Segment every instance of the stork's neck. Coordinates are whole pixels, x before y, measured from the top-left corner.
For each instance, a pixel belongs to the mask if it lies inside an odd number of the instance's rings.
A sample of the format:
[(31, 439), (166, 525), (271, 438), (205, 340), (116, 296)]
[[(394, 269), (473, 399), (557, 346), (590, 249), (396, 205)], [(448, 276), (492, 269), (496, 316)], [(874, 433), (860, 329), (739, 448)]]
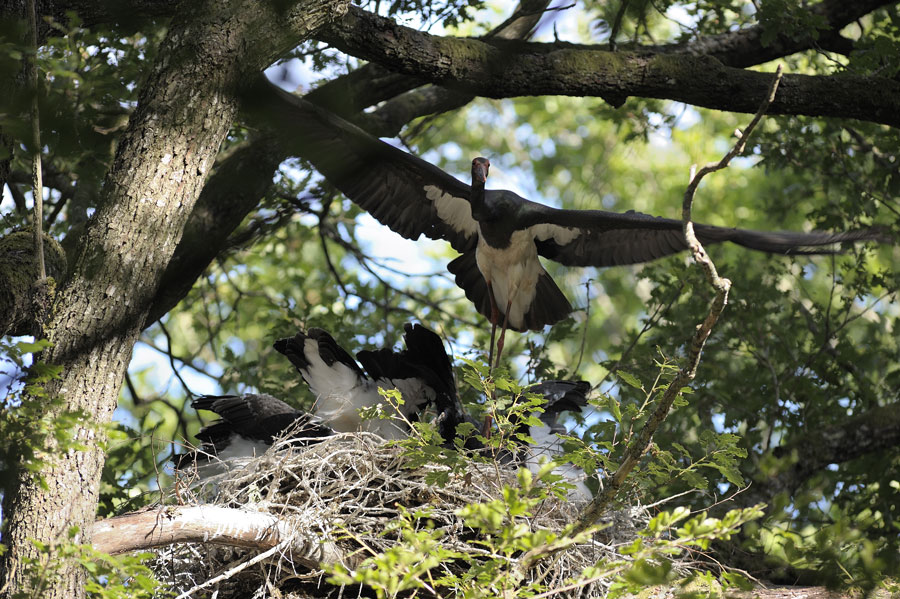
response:
[(487, 214), (485, 196), (485, 181), (478, 178), (473, 173), (470, 197), (470, 202), (473, 218), (478, 221), (486, 220)]

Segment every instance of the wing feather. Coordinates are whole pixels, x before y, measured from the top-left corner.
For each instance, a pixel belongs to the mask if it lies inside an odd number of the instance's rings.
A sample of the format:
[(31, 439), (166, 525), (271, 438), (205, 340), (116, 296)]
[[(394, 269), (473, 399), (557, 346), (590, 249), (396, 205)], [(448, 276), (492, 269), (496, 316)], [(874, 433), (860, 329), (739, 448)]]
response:
[[(530, 227), (541, 234), (535, 236), (539, 255), (568, 266), (595, 266), (600, 267), (644, 263), (688, 249), (682, 234), (682, 221), (647, 215), (632, 211), (621, 213), (586, 210), (562, 210), (528, 202), (528, 223), (542, 223)], [(828, 232), (771, 232), (721, 227), (695, 223), (695, 233), (703, 244), (714, 244), (728, 241), (747, 248), (770, 253), (803, 255), (840, 253), (840, 243), (859, 241), (886, 241), (884, 233), (876, 228), (834, 233)]]
[(470, 186), (423, 160), (378, 139), (338, 116), (286, 92), (279, 92), (300, 112), (307, 116), (303, 127), (291, 141), (293, 147), (301, 157), (310, 162), (325, 178), (348, 198), (389, 228), (406, 238), (415, 240), (421, 235), (450, 242), (454, 249), (461, 252), (473, 248), (476, 242), (477, 225), (468, 209)]
[(448, 264), (448, 269), (455, 277), (456, 284), (465, 291), (466, 297), (474, 303), (478, 312), (490, 320), (491, 308), (486, 281), (478, 268), (476, 260), (476, 254), (473, 250), (463, 253)]

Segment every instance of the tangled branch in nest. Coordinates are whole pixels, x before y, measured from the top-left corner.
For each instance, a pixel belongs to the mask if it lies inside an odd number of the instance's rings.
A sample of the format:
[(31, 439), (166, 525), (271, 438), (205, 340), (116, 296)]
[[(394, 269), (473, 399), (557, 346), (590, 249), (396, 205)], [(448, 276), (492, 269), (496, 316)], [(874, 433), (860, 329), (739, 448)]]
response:
[[(395, 525), (409, 512), (425, 511), (431, 529), (440, 533), (439, 542), (444, 548), (479, 559), (497, 556), (474, 542), (478, 533), (467, 526), (458, 511), (468, 504), (490, 502), (502, 497), (503, 486), (517, 486), (515, 471), (495, 463), (470, 463), (465, 472), (451, 474), (447, 484), (440, 486), (427, 483), (426, 478), (448, 467), (434, 463), (409, 470), (402, 449), (371, 433), (341, 434), (303, 448), (288, 440), (280, 441), (261, 457), (231, 461), (229, 470), (180, 495), (188, 504), (207, 503), (277, 516), (280, 529), (286, 524), (296, 533), (268, 551), (263, 559), (248, 549), (192, 544), (175, 545), (160, 551), (153, 564), (159, 578), (185, 597), (192, 591), (210, 588), (213, 580), (220, 597), (311, 596), (337, 596), (342, 589), (325, 584), (323, 570), (310, 570), (299, 565), (313, 561), (340, 563), (351, 570), (360, 566), (365, 559), (402, 543), (402, 535)], [(646, 520), (643, 510), (633, 509), (609, 515), (607, 528), (588, 543), (577, 544), (528, 570), (527, 579), (539, 580), (549, 588), (563, 587), (600, 559), (622, 559), (615, 547), (632, 542)], [(560, 532), (576, 518), (580, 505), (550, 496), (519, 520), (532, 530), (545, 529)], [(606, 582), (597, 581), (573, 590), (572, 596), (596, 596), (605, 590)], [(466, 563), (450, 560), (438, 566), (446, 574), (458, 574)], [(305, 548), (308, 553), (298, 560), (298, 547)]]

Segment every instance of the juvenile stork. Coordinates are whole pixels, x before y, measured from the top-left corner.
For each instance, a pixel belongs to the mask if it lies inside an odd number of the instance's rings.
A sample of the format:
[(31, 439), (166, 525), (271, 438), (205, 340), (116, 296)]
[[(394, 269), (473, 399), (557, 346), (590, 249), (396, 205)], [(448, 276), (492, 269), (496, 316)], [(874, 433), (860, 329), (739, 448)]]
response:
[[(265, 453), (277, 437), (288, 434), (297, 442), (303, 445), (316, 442), (334, 434), (333, 430), (308, 413), (297, 410), (275, 397), (264, 394), (202, 396), (192, 401), (191, 407), (196, 410), (210, 411), (218, 415), (219, 419), (201, 429), (195, 436), (201, 443), (197, 450), (176, 456), (175, 469), (183, 470), (195, 464), (200, 475), (207, 476), (222, 471), (221, 463), (232, 458), (255, 457)], [(211, 464), (218, 467), (210, 468)]]
[[(436, 392), (423, 369), (423, 361), (427, 364), (430, 357), (412, 348), (396, 353), (389, 349), (358, 352), (358, 356), (368, 372), (323, 329), (311, 328), (306, 332), (300, 331), (294, 337), (277, 340), (274, 347), (291, 361), (316, 398), (314, 412), (323, 422), (340, 432), (354, 432), (361, 430), (378, 434), (386, 439), (401, 439), (408, 435), (408, 427), (404, 421), (414, 421), (425, 407), (434, 400)], [(378, 391), (379, 388), (400, 390), (403, 404), (398, 407), (402, 418), (362, 419), (360, 409), (382, 406), (389, 417), (392, 411)]]

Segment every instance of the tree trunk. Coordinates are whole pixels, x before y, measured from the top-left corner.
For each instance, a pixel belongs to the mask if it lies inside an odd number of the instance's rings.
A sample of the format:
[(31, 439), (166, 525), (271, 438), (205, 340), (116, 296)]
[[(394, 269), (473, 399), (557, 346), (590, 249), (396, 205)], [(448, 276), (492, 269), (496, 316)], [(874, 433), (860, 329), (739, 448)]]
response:
[(0, 563), (0, 580), (9, 581), (7, 593), (38, 591), (43, 598), (84, 596), (83, 571), (71, 562), (46, 575), (43, 590), (33, 588), (24, 558), (42, 559), (30, 538), (52, 546), (67, 540), (71, 526), (82, 531), (74, 540), (87, 544), (96, 510), (103, 459), (103, 426), (110, 421), (131, 354), (157, 288), (221, 143), (237, 110), (237, 87), (346, 6), (335, 0), (307, 0), (301, 5), (248, 0), (182, 2), (142, 90), (139, 103), (116, 152), (116, 158), (106, 178), (97, 211), (80, 239), (70, 276), (56, 298), (43, 334), (54, 344), (41, 359), (64, 368), (60, 379), (46, 386), (50, 397), (63, 397), (62, 411), (81, 411), (89, 417), (71, 433), (87, 450), (55, 453), (53, 445), (43, 449), (49, 465), (41, 472), (46, 488), (29, 471), (20, 471), (6, 501), (7, 528), (2, 539), (9, 549)]

